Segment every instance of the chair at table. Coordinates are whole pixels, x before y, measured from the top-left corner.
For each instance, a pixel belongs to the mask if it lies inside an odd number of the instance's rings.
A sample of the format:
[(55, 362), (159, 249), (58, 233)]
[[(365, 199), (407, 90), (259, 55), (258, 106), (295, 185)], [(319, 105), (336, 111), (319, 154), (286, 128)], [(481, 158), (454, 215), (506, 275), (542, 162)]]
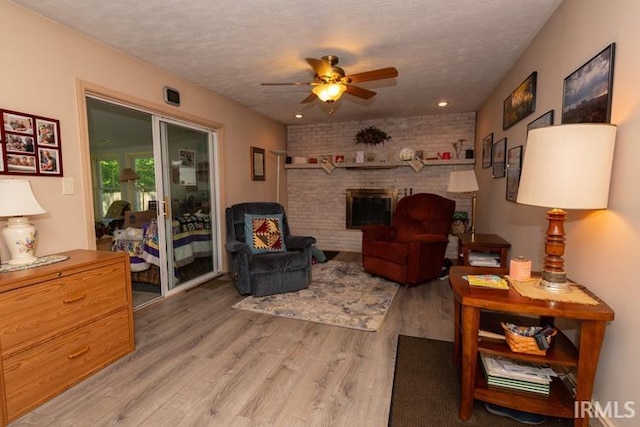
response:
[(229, 255), (230, 269), (233, 274), (237, 290), (243, 295), (263, 296), (296, 291), (307, 288), (311, 282), (312, 248), (316, 241), (313, 237), (291, 235), (283, 206), (277, 203), (266, 202), (239, 203), (226, 209), (227, 240), (226, 249)]
[(369, 225), (362, 228), (362, 244), (363, 264), (365, 271), (378, 276), (384, 277), (402, 284), (413, 285), (436, 278), (441, 272), (448, 243), (448, 237), (455, 209), (454, 201), (435, 194), (420, 193), (402, 198), (398, 203), (390, 225)]

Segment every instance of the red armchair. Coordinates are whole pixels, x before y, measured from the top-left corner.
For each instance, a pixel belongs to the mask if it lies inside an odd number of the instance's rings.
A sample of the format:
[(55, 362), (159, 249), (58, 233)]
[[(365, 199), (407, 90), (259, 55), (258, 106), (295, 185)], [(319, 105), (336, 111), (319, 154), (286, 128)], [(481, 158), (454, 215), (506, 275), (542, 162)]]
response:
[(363, 264), (365, 271), (410, 286), (438, 277), (444, 262), (449, 233), (455, 209), (455, 201), (433, 194), (421, 193), (402, 198), (398, 203), (390, 226), (384, 225), (370, 225), (362, 228), (363, 237), (362, 244)]

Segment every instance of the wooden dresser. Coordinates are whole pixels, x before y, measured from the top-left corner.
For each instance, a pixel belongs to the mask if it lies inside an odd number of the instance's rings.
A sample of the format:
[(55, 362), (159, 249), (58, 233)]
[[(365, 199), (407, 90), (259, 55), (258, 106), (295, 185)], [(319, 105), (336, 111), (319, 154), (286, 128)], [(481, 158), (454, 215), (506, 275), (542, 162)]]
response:
[(78, 250), (59, 254), (69, 256), (67, 260), (53, 264), (25, 270), (0, 274), (0, 425), (5, 425), (125, 355), (133, 351), (135, 347), (129, 259), (126, 254), (85, 250)]

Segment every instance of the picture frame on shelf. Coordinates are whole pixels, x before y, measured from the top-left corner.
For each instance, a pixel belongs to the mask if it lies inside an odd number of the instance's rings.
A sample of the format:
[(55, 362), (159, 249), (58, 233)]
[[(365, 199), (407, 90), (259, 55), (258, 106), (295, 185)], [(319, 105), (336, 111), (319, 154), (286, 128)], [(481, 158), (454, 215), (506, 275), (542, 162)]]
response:
[(63, 176), (60, 131), (59, 120), (43, 117), (21, 112), (0, 109), (0, 115), (2, 119), (2, 127), (0, 131), (0, 175)]
[(523, 147), (521, 145), (512, 148), (508, 150), (507, 161), (506, 180), (506, 201), (516, 202), (519, 186), (521, 172)]
[(265, 149), (251, 146), (251, 177), (252, 181), (266, 181), (265, 168)]
[(493, 137), (493, 133), (491, 133), (484, 138), (483, 139), (483, 147), (482, 168), (488, 168), (492, 166), (492, 159)]
[(554, 110), (552, 109), (530, 122), (527, 126), (527, 133), (533, 129), (551, 126), (554, 124)]
[(612, 90), (613, 82), (613, 72), (615, 52), (615, 43), (612, 43), (564, 79), (562, 118), (562, 124), (579, 123), (610, 123), (611, 119)]
[(535, 111), (536, 101), (537, 71), (534, 71), (506, 98), (503, 104), (503, 131), (514, 125), (527, 116)]
[(495, 178), (501, 178), (505, 177), (506, 169), (506, 155), (507, 137), (500, 139), (493, 144), (492, 153), (492, 164), (493, 162), (492, 177)]

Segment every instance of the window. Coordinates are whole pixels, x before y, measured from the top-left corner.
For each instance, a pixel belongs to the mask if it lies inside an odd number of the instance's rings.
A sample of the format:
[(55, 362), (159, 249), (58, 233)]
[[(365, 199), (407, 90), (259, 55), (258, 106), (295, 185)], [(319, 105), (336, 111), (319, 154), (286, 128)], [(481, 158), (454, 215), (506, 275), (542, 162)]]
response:
[(136, 185), (138, 192), (138, 196), (133, 204), (136, 210), (147, 210), (149, 201), (156, 200), (154, 161), (153, 157), (137, 156), (133, 158), (134, 169), (140, 178), (136, 183)]
[(109, 207), (113, 201), (121, 199), (120, 174), (120, 163), (116, 160), (98, 160), (99, 186), (98, 190), (99, 200), (100, 217), (104, 217)]

